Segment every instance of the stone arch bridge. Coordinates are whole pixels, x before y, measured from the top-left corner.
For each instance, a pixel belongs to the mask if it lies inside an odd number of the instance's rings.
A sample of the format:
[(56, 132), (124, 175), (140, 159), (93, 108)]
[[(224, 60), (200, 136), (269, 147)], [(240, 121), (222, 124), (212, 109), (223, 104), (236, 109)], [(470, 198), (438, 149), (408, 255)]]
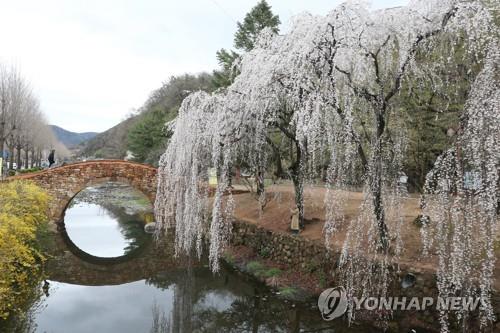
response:
[(32, 173), (10, 177), (6, 180), (31, 180), (41, 187), (46, 190), (51, 197), (49, 208), (49, 216), (50, 220), (60, 226), (62, 223), (65, 211), (68, 205), (75, 196), (81, 191), (87, 187), (109, 181), (119, 181), (129, 184), (144, 193), (153, 203), (155, 198), (157, 185), (157, 169), (151, 166), (122, 160), (91, 160), (93, 161), (80, 162)]

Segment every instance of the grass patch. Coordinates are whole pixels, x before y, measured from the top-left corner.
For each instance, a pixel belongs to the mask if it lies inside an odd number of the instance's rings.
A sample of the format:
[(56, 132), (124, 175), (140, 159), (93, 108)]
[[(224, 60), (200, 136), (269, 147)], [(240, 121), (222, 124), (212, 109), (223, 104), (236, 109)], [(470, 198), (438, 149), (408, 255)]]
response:
[(269, 269), (268, 269), (263, 272), (263, 276), (267, 278), (276, 277), (274, 276), (279, 276), (281, 274), (281, 270), (277, 268), (271, 268)]
[(264, 267), (262, 263), (256, 261), (252, 261), (248, 263), (247, 263), (246, 267), (249, 272), (256, 274), (264, 269)]
[(279, 288), (279, 290), (280, 294), (285, 297), (292, 297), (296, 295), (297, 294), (297, 290), (293, 287), (287, 286)]
[(32, 167), (34, 168), (24, 169), (18, 170), (19, 173), (22, 174), (36, 172), (43, 170), (43, 168), (39, 167)]
[(255, 261), (250, 261), (246, 266), (247, 270), (251, 273), (258, 277), (267, 278), (269, 278), (277, 276), (281, 274), (281, 270), (277, 268), (271, 267), (272, 268), (267, 267), (263, 264), (261, 262)]

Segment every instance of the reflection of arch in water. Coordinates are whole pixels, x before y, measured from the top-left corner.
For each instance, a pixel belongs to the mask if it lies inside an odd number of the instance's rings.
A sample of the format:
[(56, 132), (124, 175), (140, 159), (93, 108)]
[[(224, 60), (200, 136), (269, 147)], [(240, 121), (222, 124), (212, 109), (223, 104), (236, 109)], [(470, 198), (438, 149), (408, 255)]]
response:
[(92, 286), (117, 285), (145, 279), (158, 274), (159, 272), (182, 267), (174, 257), (173, 241), (169, 240), (164, 244), (158, 245), (154, 242), (148, 242), (135, 251), (123, 256), (112, 258), (102, 258), (93, 256), (79, 249), (68, 239), (61, 237), (56, 242), (57, 254), (47, 262), (47, 269), (48, 279), (59, 282), (81, 285)]
[(71, 239), (68, 234), (64, 223), (58, 224), (58, 230), (63, 241), (66, 244), (67, 248), (70, 252), (81, 260), (88, 263), (96, 265), (113, 265), (127, 262), (141, 255), (145, 251), (145, 247), (149, 246), (148, 244), (144, 244), (134, 249), (123, 255), (115, 257), (101, 257), (95, 256), (84, 251), (79, 248)]

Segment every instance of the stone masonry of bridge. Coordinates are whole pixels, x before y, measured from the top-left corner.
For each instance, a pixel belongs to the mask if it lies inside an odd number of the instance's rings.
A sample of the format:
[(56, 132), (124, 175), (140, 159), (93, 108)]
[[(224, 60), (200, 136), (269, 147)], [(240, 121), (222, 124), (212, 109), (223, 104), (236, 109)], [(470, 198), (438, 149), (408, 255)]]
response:
[(47, 191), (52, 198), (50, 201), (49, 212), (50, 220), (56, 223), (62, 223), (63, 216), (66, 208), (75, 195), (87, 187), (97, 184), (109, 181), (119, 181), (129, 184), (142, 192), (153, 202), (155, 198), (157, 185), (157, 169), (151, 166), (122, 160), (95, 160), (70, 164), (45, 170), (38, 172), (15, 176), (7, 178), (7, 181), (12, 180), (31, 180)]

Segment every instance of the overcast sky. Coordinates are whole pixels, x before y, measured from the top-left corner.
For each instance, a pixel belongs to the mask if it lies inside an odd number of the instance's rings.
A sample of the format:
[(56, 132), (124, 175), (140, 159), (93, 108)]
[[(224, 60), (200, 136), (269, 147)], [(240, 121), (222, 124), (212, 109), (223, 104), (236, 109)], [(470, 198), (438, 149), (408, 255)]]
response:
[[(132, 109), (140, 107), (153, 89), (157, 88), (171, 76), (187, 72), (211, 71), (217, 67), (215, 52), (222, 47), (231, 48), (237, 21), (241, 21), (247, 12), (256, 4), (257, 0), (50, 0), (15, 1), (0, 0), (0, 61), (7, 64), (15, 64), (31, 84), (40, 100), (42, 108), (51, 123), (72, 131), (103, 131), (115, 125), (126, 117)], [(325, 14), (342, 1), (338, 0), (267, 0), (282, 20), (282, 31), (286, 30), (290, 17), (307, 10), (314, 14)], [(372, 0), (373, 8), (391, 7), (406, 4), (407, 0)]]

